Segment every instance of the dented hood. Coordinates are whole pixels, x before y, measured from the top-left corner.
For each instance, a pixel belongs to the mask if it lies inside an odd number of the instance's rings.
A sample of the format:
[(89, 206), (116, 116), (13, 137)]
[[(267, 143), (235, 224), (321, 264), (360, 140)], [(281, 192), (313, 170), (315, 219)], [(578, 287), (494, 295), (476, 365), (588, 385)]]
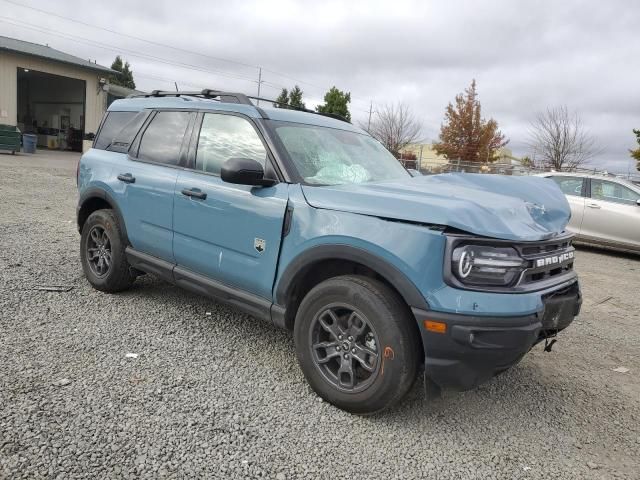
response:
[(547, 239), (563, 232), (570, 218), (570, 207), (564, 195), (552, 180), (540, 177), (520, 177), (496, 175), (462, 173), (412, 177), (396, 181), (329, 186), (302, 186), (305, 196), (310, 206), (391, 219), (448, 226), (478, 235), (509, 240), (532, 241)]

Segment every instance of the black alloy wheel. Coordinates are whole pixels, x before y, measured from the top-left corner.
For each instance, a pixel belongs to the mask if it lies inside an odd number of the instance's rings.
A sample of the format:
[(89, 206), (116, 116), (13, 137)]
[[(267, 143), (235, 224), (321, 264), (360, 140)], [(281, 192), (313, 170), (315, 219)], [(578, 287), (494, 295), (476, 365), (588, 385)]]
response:
[(90, 231), (86, 243), (86, 256), (88, 264), (91, 270), (96, 276), (100, 278), (104, 277), (108, 274), (112, 264), (111, 241), (105, 229), (100, 225), (95, 225)]
[(313, 361), (325, 379), (339, 390), (354, 393), (365, 389), (370, 386), (377, 376), (380, 366), (379, 341), (374, 329), (363, 313), (351, 306), (344, 304), (333, 304), (328, 306), (313, 319), (309, 333)]

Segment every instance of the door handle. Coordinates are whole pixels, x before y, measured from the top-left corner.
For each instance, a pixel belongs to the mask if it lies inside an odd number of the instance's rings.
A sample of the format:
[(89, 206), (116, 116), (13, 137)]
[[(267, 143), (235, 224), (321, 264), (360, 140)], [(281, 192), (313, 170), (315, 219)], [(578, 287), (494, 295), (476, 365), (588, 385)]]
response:
[(122, 181), (126, 183), (135, 183), (135, 177), (130, 173), (126, 173), (124, 174), (120, 174), (117, 176), (118, 180)]
[(601, 209), (601, 206), (597, 204), (591, 203), (593, 204), (588, 204), (587, 207), (590, 208), (597, 209)]
[(205, 200), (207, 198), (207, 194), (203, 192), (198, 189), (182, 189), (181, 193), (186, 196), (196, 198), (201, 200)]

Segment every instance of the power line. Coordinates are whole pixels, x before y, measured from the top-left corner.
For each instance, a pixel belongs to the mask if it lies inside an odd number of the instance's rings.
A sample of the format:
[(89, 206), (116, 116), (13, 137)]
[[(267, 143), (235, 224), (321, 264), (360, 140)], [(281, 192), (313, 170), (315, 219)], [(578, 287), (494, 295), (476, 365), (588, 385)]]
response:
[[(289, 75), (280, 72), (244, 62), (221, 57), (214, 56), (187, 49), (186, 49), (128, 34), (115, 30), (61, 15), (57, 13), (31, 6), (22, 4), (14, 0), (2, 0), (2, 1), (47, 15), (89, 27), (97, 29), (146, 43), (152, 45), (170, 49), (181, 52), (191, 54), (218, 61), (225, 62), (265, 71), (298, 83), (316, 88), (320, 90), (328, 91), (330, 89), (303, 80), (297, 79)], [(352, 97), (352, 102), (369, 103), (362, 100), (356, 99)], [(258, 85), (263, 81), (259, 75)], [(363, 109), (355, 109), (364, 112), (367, 112)], [(283, 85), (276, 88), (285, 88)], [(226, 75), (234, 75), (229, 73)], [(256, 83), (256, 81), (251, 82)]]
[(216, 75), (219, 75), (253, 83), (258, 83), (253, 78), (243, 75), (219, 70), (207, 69), (195, 65), (177, 61), (169, 60), (163, 58), (124, 48), (114, 47), (83, 37), (66, 33), (64, 34), (50, 29), (25, 22), (16, 20), (8, 17), (0, 16), (0, 21), (11, 24), (18, 27), (25, 28), (56, 36), (81, 43), (112, 51), (118, 53), (124, 52), (131, 56), (145, 59), (173, 66), (177, 66), (188, 69)]
[(12, 0), (2, 0), (8, 3), (42, 13), (46, 15), (51, 16), (101, 30), (111, 33), (147, 43), (153, 45), (171, 49), (185, 53), (189, 53), (198, 55), (215, 60), (232, 63), (252, 68), (259, 68), (258, 66), (234, 60), (209, 55), (198, 52), (177, 47), (128, 34), (79, 20), (61, 15), (53, 12), (22, 4), (22, 3)]

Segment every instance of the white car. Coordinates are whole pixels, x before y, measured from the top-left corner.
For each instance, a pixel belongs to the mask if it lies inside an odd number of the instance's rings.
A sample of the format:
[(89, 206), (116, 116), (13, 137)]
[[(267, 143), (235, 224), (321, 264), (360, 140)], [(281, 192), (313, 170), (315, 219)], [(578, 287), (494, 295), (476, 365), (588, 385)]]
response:
[(566, 196), (571, 208), (572, 216), (567, 228), (576, 235), (576, 242), (621, 251), (640, 253), (640, 186), (623, 179), (611, 176), (562, 172), (549, 172), (537, 175), (553, 179)]

